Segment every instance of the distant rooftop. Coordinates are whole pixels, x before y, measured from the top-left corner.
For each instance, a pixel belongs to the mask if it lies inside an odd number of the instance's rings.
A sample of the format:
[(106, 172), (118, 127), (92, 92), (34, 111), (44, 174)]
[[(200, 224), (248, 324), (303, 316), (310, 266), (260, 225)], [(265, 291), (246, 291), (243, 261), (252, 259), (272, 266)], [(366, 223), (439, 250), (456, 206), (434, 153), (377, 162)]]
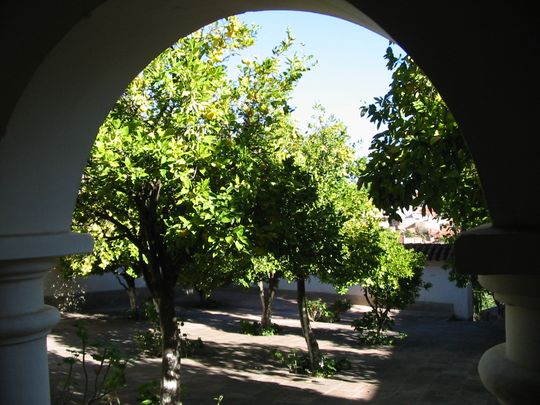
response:
[(453, 245), (448, 244), (428, 243), (405, 243), (404, 246), (417, 252), (420, 252), (425, 254), (428, 261), (447, 261), (453, 254)]

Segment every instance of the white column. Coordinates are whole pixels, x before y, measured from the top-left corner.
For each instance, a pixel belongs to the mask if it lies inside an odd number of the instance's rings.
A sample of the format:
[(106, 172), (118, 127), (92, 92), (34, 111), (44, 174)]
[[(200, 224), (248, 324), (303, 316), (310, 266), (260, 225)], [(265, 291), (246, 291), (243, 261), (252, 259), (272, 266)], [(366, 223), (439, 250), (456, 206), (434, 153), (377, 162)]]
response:
[(47, 272), (54, 264), (54, 260), (48, 259), (36, 260), (7, 261), (0, 262), (0, 404), (47, 404), (49, 396), (48, 362), (46, 344), (46, 336), (51, 327), (60, 319), (59, 312), (54, 308), (43, 304), (43, 281)]
[(54, 308), (44, 304), (43, 285), (47, 272), (53, 267), (58, 256), (74, 253), (85, 252), (91, 250), (91, 238), (86, 235), (65, 234), (7, 237), (0, 237), (0, 404), (12, 405), (46, 405), (50, 404), (48, 360), (46, 342), (46, 336), (52, 326), (60, 319), (59, 312)]
[(505, 316), (506, 342), (493, 347), (484, 353), (479, 363), (478, 369), (483, 385), (503, 404), (537, 404), (540, 400), (540, 263), (537, 258), (537, 252), (540, 245), (540, 231), (533, 229), (502, 229), (489, 226), (483, 226), (464, 233), (456, 241), (455, 249), (456, 269), (461, 273), (478, 275), (480, 283), (495, 294), (496, 299), (505, 303)]
[(481, 379), (485, 387), (498, 398), (502, 404), (537, 404), (540, 399), (540, 299), (538, 295), (540, 291), (540, 276), (534, 275), (487, 275), (479, 277), (481, 284), (488, 289), (494, 292), (497, 299), (505, 303), (506, 342), (496, 346), (485, 352), (481, 359), (478, 367)]

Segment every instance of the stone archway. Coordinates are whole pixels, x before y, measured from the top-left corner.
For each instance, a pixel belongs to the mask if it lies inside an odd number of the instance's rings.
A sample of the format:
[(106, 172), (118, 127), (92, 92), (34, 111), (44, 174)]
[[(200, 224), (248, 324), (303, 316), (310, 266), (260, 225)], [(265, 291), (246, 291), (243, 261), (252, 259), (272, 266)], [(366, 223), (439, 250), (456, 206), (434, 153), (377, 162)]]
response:
[[(535, 151), (539, 143), (528, 120), (515, 120), (515, 116), (533, 117), (538, 105), (535, 95), (538, 85), (532, 57), (538, 46), (538, 29), (530, 9), (494, 4), (488, 6), (456, 2), (445, 10), (426, 6), (419, 1), (400, 4), (387, 0), (279, 0), (222, 1), (168, 0), (90, 0), (77, 2), (42, 2), (27, 0), (3, 7), (1, 20), (3, 51), (11, 65), (3, 67), (9, 81), (2, 99), (0, 118), (0, 310), (0, 374), (2, 403), (35, 404), (48, 402), (45, 335), (58, 316), (54, 310), (44, 306), (40, 290), (43, 276), (57, 256), (91, 250), (91, 240), (86, 236), (69, 233), (71, 217), (82, 170), (98, 127), (110, 108), (132, 77), (163, 49), (178, 38), (218, 18), (251, 10), (290, 9), (318, 12), (341, 17), (393, 38), (412, 55), (434, 81), (457, 117), (478, 167), (495, 227), (466, 234), (460, 239), (456, 251), (458, 263), (463, 271), (484, 274), (509, 274), (519, 284), (539, 286), (539, 268), (532, 264), (532, 253), (540, 240), (540, 212), (534, 205), (540, 164)], [(519, 312), (519, 327), (531, 331), (508, 336), (519, 343), (534, 344), (540, 340), (540, 333), (526, 326), (539, 318), (536, 289), (526, 291), (526, 299), (513, 300), (530, 309)], [(534, 354), (502, 350), (516, 365), (540, 364), (540, 348)], [(520, 143), (505, 138), (514, 132), (520, 135)], [(22, 380), (35, 389), (20, 390)], [(510, 296), (515, 297), (522, 290), (513, 287)], [(495, 64), (485, 60), (499, 54)], [(489, 257), (489, 261), (477, 261), (477, 257)], [(504, 106), (506, 114), (497, 113)], [(516, 254), (522, 248), (527, 254)]]

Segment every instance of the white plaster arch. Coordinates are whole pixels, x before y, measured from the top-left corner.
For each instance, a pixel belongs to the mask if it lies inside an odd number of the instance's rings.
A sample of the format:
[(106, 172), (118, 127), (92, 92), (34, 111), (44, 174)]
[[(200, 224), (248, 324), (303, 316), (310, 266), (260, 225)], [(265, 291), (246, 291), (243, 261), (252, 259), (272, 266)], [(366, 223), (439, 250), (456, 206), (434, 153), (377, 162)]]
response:
[[(498, 282), (491, 285), (511, 306), (507, 347), (487, 355), (484, 370), (498, 364), (496, 372), (485, 374), (486, 386), (507, 403), (522, 403), (523, 385), (514, 379), (512, 388), (507, 377), (515, 372), (505, 368), (506, 354), (519, 353), (510, 359), (520, 372), (530, 376), (536, 391), (528, 390), (532, 403), (540, 394), (540, 347), (531, 343), (524, 357), (517, 349), (525, 342), (537, 343), (539, 318), (537, 287), (530, 297), (526, 291), (521, 300), (504, 293), (507, 277), (523, 289), (530, 284), (538, 285), (540, 269), (534, 255), (540, 242), (540, 212), (537, 208), (538, 176), (540, 169), (538, 132), (534, 118), (537, 114), (539, 83), (535, 59), (540, 50), (539, 31), (533, 5), (520, 4), (451, 1), (444, 5), (417, 0), (398, 2), (387, 0), (84, 0), (70, 1), (22, 0), (2, 3), (0, 15), (0, 43), (7, 56), (0, 65), (7, 92), (0, 99), (8, 107), (0, 112), (0, 292), (4, 310), (0, 317), (0, 403), (32, 405), (49, 403), (45, 335), (56, 317), (39, 296), (44, 276), (57, 256), (91, 250), (91, 238), (69, 233), (71, 217), (83, 167), (100, 123), (133, 76), (176, 39), (222, 17), (248, 11), (282, 9), (311, 11), (344, 18), (384, 35), (376, 20), (416, 59), (437, 86), (456, 115), (479, 170), (494, 224), (461, 235), (456, 244), (456, 260), (462, 272), (488, 275)], [(501, 282), (493, 274), (506, 275)], [(23, 384), (33, 390), (19, 390)]]

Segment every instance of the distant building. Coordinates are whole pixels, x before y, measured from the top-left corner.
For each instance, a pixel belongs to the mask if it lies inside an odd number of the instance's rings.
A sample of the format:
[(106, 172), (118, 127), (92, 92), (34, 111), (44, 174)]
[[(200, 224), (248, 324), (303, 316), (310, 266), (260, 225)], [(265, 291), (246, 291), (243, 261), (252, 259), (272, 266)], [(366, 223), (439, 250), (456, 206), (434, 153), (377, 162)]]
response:
[(394, 220), (381, 224), (388, 228), (392, 228), (401, 234), (401, 242), (405, 244), (414, 243), (439, 243), (446, 237), (452, 236), (454, 233), (452, 229), (450, 221), (441, 218), (432, 210), (428, 208), (423, 209), (420, 207), (414, 208), (410, 207), (409, 209), (403, 210), (397, 213), (401, 217), (401, 221)]

